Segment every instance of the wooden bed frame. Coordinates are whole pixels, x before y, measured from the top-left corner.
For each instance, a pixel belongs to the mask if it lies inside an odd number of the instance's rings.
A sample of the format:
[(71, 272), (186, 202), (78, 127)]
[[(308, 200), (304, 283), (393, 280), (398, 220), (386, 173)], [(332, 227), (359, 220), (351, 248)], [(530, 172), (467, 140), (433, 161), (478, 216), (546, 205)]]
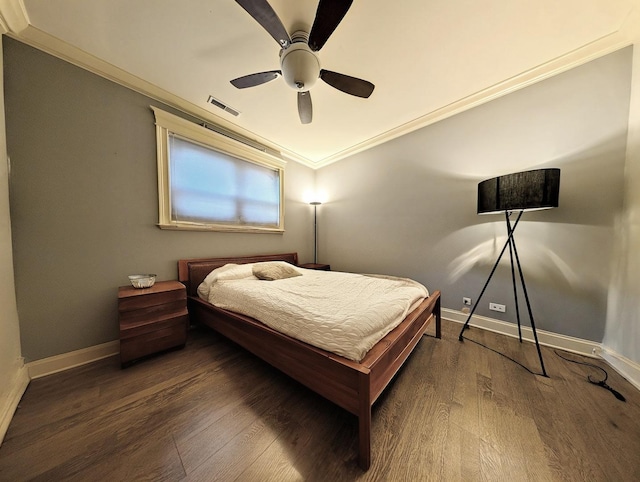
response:
[(363, 470), (368, 470), (371, 462), (371, 407), (414, 349), (431, 322), (435, 319), (436, 338), (441, 338), (441, 320), (440, 291), (435, 291), (407, 316), (401, 324), (387, 335), (370, 350), (362, 361), (358, 363), (327, 351), (317, 348), (278, 332), (249, 317), (218, 308), (198, 297), (196, 289), (211, 270), (229, 263), (247, 263), (280, 260), (298, 265), (297, 253), (241, 257), (184, 259), (178, 261), (179, 280), (187, 287), (189, 317), (192, 323), (204, 323), (317, 393), (358, 417), (359, 425), (359, 448), (358, 463)]

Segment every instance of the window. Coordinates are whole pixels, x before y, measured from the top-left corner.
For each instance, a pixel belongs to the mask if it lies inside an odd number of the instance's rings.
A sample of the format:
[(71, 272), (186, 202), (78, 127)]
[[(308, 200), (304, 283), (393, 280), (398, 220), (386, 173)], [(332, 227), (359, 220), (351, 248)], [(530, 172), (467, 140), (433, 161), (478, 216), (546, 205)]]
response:
[(159, 227), (167, 229), (184, 229), (251, 232), (284, 232), (283, 187), (284, 161), (276, 157), (218, 133), (153, 107), (156, 118), (158, 155), (159, 211)]

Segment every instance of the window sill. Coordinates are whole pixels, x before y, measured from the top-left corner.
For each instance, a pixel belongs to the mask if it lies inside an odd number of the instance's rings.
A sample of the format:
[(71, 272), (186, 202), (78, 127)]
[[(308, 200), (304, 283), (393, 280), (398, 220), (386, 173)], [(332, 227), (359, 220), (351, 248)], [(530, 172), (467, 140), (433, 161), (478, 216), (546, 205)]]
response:
[(156, 225), (161, 229), (166, 230), (206, 231), (219, 232), (254, 233), (273, 234), (284, 234), (284, 228), (273, 228), (249, 226), (231, 226), (211, 224), (181, 223), (170, 223), (168, 224), (160, 223)]

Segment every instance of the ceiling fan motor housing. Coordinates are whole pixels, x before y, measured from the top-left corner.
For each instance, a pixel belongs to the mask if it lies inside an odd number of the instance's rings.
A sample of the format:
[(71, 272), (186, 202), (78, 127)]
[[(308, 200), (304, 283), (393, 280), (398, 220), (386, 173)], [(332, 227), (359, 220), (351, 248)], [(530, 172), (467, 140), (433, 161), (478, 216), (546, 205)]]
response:
[(328, 85), (347, 94), (368, 99), (375, 87), (371, 82), (337, 72), (321, 69), (318, 53), (322, 48), (349, 10), (353, 0), (320, 0), (316, 12), (316, 16), (310, 32), (299, 30), (290, 35), (273, 9), (268, 0), (234, 0), (250, 14), (280, 46), (280, 70), (273, 70), (247, 75), (231, 80), (231, 84), (240, 89), (261, 85), (282, 76), (287, 85), (297, 91), (298, 114), (303, 125), (312, 122), (312, 104), (310, 90), (320, 78)]
[(298, 91), (308, 91), (316, 82), (319, 77), (320, 71), (320, 64), (317, 54), (310, 49), (305, 40), (299, 40), (294, 33), (292, 43), (288, 48), (281, 51), (280, 61), (282, 74), (285, 81), (289, 86)]

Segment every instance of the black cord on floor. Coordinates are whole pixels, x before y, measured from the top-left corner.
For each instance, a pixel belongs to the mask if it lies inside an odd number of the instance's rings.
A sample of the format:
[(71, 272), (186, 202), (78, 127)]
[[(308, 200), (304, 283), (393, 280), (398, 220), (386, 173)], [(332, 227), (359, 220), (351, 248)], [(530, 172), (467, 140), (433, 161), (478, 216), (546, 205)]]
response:
[(542, 374), (536, 373), (534, 372), (524, 365), (516, 360), (502, 353), (479, 342), (469, 338), (467, 338), (465, 336), (464, 340), (472, 342), (480, 346), (500, 355), (515, 363), (520, 366), (533, 375), (545, 376)]
[(592, 384), (600, 386), (608, 390), (619, 400), (626, 402), (625, 397), (606, 383), (606, 381), (608, 378), (608, 374), (606, 370), (597, 365), (590, 363), (574, 360), (573, 360), (561, 355), (558, 351), (554, 350), (554, 353), (559, 357), (566, 361), (595, 368), (601, 370), (604, 374), (604, 379), (600, 381), (596, 381), (592, 379), (591, 375), (587, 375), (587, 380)]

